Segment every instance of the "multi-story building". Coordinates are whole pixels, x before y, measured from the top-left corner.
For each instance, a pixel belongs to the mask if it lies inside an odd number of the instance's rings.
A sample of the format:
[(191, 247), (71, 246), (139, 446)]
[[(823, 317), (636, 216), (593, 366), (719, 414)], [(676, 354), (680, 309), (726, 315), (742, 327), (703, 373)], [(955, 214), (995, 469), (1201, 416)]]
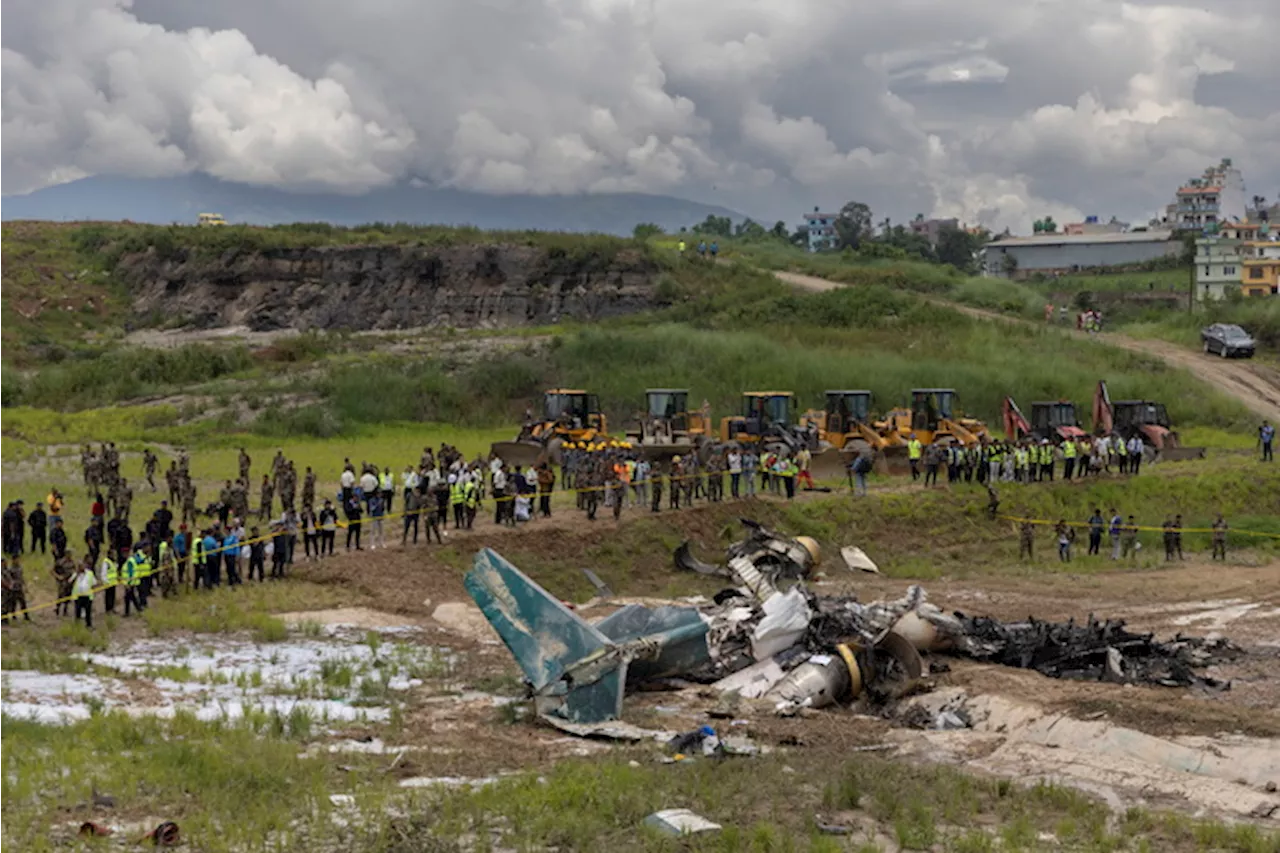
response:
[(942, 232), (948, 229), (957, 229), (961, 227), (957, 218), (938, 219), (934, 218), (926, 219), (922, 215), (918, 214), (909, 224), (912, 233), (925, 237), (931, 245), (936, 247)]
[(1247, 296), (1271, 296), (1280, 294), (1280, 235), (1274, 227), (1269, 228), (1267, 223), (1261, 223), (1256, 239), (1244, 241), (1240, 247), (1241, 263), (1241, 290)]
[(1166, 209), (1166, 217), (1173, 228), (1179, 230), (1211, 232), (1225, 222), (1245, 219), (1247, 203), (1243, 178), (1240, 170), (1234, 167), (1230, 158), (1224, 158), (1218, 166), (1208, 168), (1201, 177), (1195, 178), (1178, 189), (1175, 202)]
[(1197, 237), (1196, 242), (1195, 269), (1195, 290), (1197, 300), (1221, 300), (1231, 291), (1240, 288), (1241, 255), (1240, 250), (1242, 240), (1219, 234)]
[(815, 207), (813, 212), (804, 214), (804, 227), (808, 236), (808, 249), (812, 252), (834, 249), (838, 244), (838, 236), (834, 225), (838, 214), (830, 213), (821, 213), (819, 207)]

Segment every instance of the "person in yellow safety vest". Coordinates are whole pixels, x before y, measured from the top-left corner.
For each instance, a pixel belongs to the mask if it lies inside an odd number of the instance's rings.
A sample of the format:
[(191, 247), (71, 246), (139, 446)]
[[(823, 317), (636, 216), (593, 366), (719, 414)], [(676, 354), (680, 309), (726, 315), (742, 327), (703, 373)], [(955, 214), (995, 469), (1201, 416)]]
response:
[(923, 454), (923, 445), (918, 439), (914, 433), (912, 433), (907, 445), (910, 468), (913, 481), (919, 479), (920, 473), (919, 467)]
[(796, 480), (800, 470), (799, 466), (793, 457), (789, 457), (781, 464), (784, 488), (788, 500), (794, 499), (796, 486)]
[(153, 566), (144, 549), (140, 549), (134, 553), (136, 566), (135, 570), (139, 580), (138, 599), (144, 609), (146, 608), (151, 591)]
[(1116, 438), (1113, 443), (1118, 461), (1119, 473), (1124, 474), (1128, 472), (1128, 463), (1126, 441), (1122, 438)]
[(1069, 481), (1073, 478), (1077, 455), (1078, 452), (1076, 443), (1073, 439), (1069, 438), (1063, 442), (1062, 447), (1064, 462), (1064, 468), (1063, 475), (1064, 479)]
[(115, 613), (116, 587), (120, 580), (120, 572), (117, 564), (108, 553), (103, 559), (99, 567), (101, 583), (105, 586), (104, 605), (106, 613)]
[(162, 596), (167, 597), (174, 591), (175, 583), (174, 579), (175, 573), (174, 551), (172, 545), (166, 540), (162, 540), (157, 547), (157, 560), (153, 573), (157, 574)]
[(125, 586), (124, 603), (124, 616), (129, 617), (131, 606), (140, 613), (144, 608), (138, 596), (141, 581), (138, 562), (135, 555), (131, 555), (126, 559), (122, 569), (122, 578)]
[(458, 480), (455, 475), (451, 475), (451, 482), (449, 486), (450, 503), (454, 517), (455, 529), (460, 530), (464, 528), (466, 519), (465, 495), (463, 483)]
[(392, 503), (394, 495), (394, 478), (389, 468), (384, 466), (384, 471), (379, 478), (379, 489), (381, 493), (383, 501), (383, 508), (386, 515), (392, 514)]
[(478, 510), (480, 501), (478, 487), (473, 479), (468, 479), (463, 485), (463, 495), (466, 511), (466, 525), (467, 529), (472, 529)]
[(198, 588), (205, 579), (205, 558), (204, 537), (200, 535), (200, 531), (196, 531), (191, 545), (192, 573), (192, 589)]
[(1029, 452), (1025, 446), (1019, 446), (1015, 451), (1014, 455), (1015, 459), (1015, 479), (1019, 482), (1026, 482), (1029, 459)]
[(72, 593), (74, 604), (74, 619), (78, 621), (83, 612), (86, 629), (92, 629), (92, 608), (95, 582), (96, 578), (92, 561), (92, 555), (86, 555), (85, 560), (81, 565), (73, 580)]

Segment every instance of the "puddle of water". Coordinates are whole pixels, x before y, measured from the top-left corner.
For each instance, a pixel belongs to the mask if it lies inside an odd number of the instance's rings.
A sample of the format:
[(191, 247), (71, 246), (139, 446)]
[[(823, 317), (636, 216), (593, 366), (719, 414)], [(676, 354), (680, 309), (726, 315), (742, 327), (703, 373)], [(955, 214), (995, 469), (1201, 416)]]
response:
[(73, 675), (20, 670), (4, 672), (4, 714), (53, 725), (88, 718), (95, 708), (120, 709), (130, 714), (170, 717), (181, 708), (203, 720), (238, 719), (249, 713), (306, 713), (319, 724), (389, 719), (392, 693), (406, 691), (424, 683), (423, 678), (447, 674), (454, 662), (447, 651), (389, 640), (370, 645), (361, 633), (336, 629), (331, 637), (262, 644), (230, 635), (198, 635), (179, 647), (171, 640), (143, 639), (109, 653), (83, 655), (99, 672)]

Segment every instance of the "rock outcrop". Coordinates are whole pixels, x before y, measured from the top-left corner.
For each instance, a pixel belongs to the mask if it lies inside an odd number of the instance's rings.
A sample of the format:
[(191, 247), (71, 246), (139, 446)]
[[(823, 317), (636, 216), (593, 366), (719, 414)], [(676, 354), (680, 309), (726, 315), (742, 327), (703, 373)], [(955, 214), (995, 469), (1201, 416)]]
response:
[(179, 251), (165, 257), (153, 251), (124, 258), (116, 270), (129, 286), (135, 313), (162, 323), (208, 328), (242, 325), (259, 332), (283, 328), (357, 330), (427, 327), (509, 327), (550, 324), (569, 319), (583, 321), (638, 312), (658, 306), (658, 266), (641, 252), (624, 250), (613, 255), (569, 254), (554, 248), (514, 245), (467, 245), (438, 248), (415, 246), (361, 246), (231, 251), (215, 256)]

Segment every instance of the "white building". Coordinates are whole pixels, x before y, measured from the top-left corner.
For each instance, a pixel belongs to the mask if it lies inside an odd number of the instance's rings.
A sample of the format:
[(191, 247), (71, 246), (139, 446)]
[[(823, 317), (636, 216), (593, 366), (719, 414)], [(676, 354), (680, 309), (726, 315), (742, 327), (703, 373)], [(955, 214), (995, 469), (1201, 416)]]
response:
[(1234, 167), (1230, 158), (1224, 158), (1218, 166), (1208, 168), (1201, 177), (1195, 178), (1177, 190), (1175, 202), (1167, 208), (1167, 219), (1174, 229), (1210, 232), (1224, 222), (1246, 220), (1249, 201), (1246, 196), (1244, 181), (1240, 170)]
[(1165, 231), (1070, 235), (1057, 233), (1041, 234), (1029, 237), (1004, 237), (987, 244), (982, 251), (983, 255), (982, 269), (985, 276), (1024, 279), (1036, 275), (1059, 275), (1106, 267), (1129, 266), (1178, 255), (1183, 245)]

